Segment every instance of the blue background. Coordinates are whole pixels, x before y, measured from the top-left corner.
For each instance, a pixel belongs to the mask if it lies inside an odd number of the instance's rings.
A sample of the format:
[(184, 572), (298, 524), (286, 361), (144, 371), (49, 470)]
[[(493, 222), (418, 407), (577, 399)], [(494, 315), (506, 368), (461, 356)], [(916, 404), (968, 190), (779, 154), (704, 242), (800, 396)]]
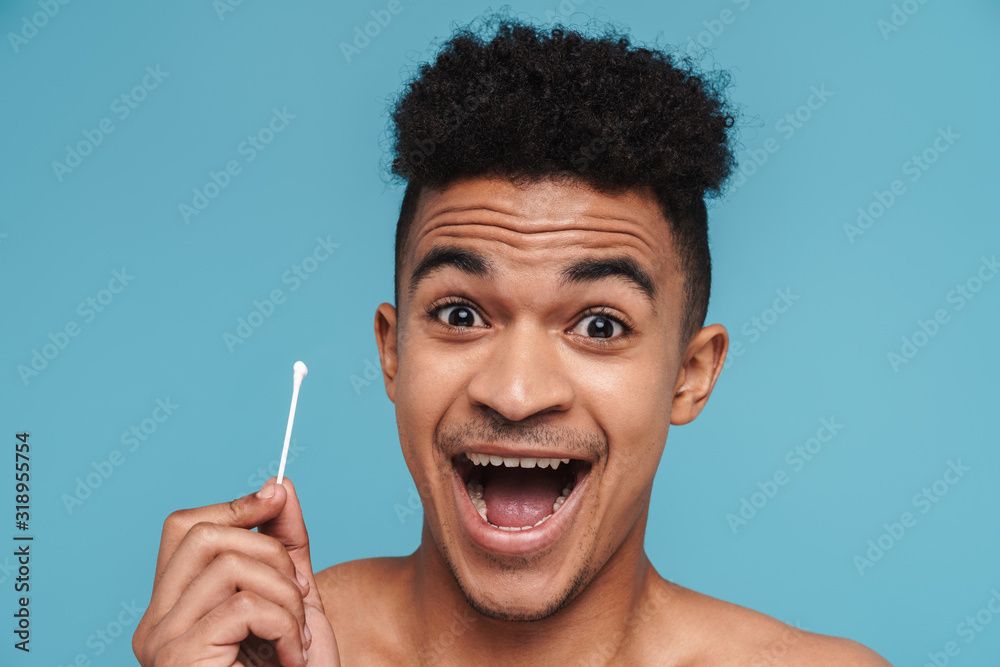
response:
[[(392, 240), (402, 189), (386, 178), (387, 104), (436, 44), (488, 7), (485, 3), (400, 0), (403, 9), (349, 60), (341, 49), (387, 2), (244, 2), (221, 12), (219, 3), (70, 2), (32, 31), (38, 3), (19, 0), (0, 4), (3, 139), (0, 223), (0, 392), (0, 435), (11, 443), (2, 466), (3, 544), (13, 535), (13, 444), (16, 431), (30, 430), (32, 443), (33, 649), (29, 659), (12, 649), (13, 573), (0, 555), (1, 664), (64, 665), (82, 654), (94, 664), (129, 664), (132, 623), (108, 646), (95, 633), (113, 631), (122, 603), (148, 604), (161, 521), (174, 509), (224, 501), (256, 490), (281, 451), (294, 360), (309, 365), (295, 424), (296, 457), (287, 470), (300, 489), (317, 569), (349, 559), (409, 553), (418, 545), (421, 517), (380, 373), (372, 326), (376, 304), (392, 300)], [(896, 665), (921, 665), (952, 640), (961, 651), (949, 664), (1000, 665), (1000, 618), (969, 636), (958, 627), (1000, 588), (997, 405), (1000, 280), (975, 282), (983, 260), (1000, 253), (995, 195), (1000, 5), (984, 0), (896, 4), (886, 1), (823, 3), (755, 0), (680, 2), (513, 2), (517, 15), (581, 24), (599, 18), (629, 29), (637, 42), (689, 46), (704, 65), (732, 71), (730, 94), (745, 114), (739, 151), (743, 176), (710, 210), (715, 283), (708, 321), (724, 323), (744, 353), (731, 359), (702, 418), (672, 430), (653, 494), (646, 548), (661, 574), (685, 586), (753, 608), (813, 631), (851, 637), (874, 648)], [(244, 342), (228, 347), (223, 337), (276, 288), (286, 298)], [(178, 209), (232, 159), (241, 170), (187, 223)], [(179, 407), (133, 452), (119, 440), (167, 398)], [(319, 237), (341, 245), (295, 290), (282, 276), (314, 251)], [(238, 147), (270, 122), (275, 107), (295, 116), (251, 162)], [(107, 117), (114, 127), (69, 173), (52, 167)], [(912, 498), (942, 478), (950, 460), (969, 468), (926, 513)], [(80, 330), (35, 376), (18, 370), (71, 322)], [(824, 417), (844, 426), (800, 467), (785, 456), (814, 437)], [(78, 304), (97, 297), (122, 267), (135, 278), (93, 318)], [(65, 501), (116, 449), (125, 460), (79, 503)], [(847, 228), (896, 181), (900, 193), (861, 234)], [(142, 85), (147, 66), (165, 73), (124, 118), (115, 99)], [(906, 511), (917, 522), (897, 540), (882, 535)], [(880, 537), (892, 547), (868, 567), (857, 563)], [(770, 497), (754, 494), (781, 470), (789, 481)], [(946, 313), (934, 336), (913, 336), (940, 309)], [(770, 312), (778, 289), (796, 297), (785, 313)], [(733, 523), (744, 499), (761, 505), (745, 524)], [(911, 158), (926, 151), (934, 163), (915, 173)], [(923, 344), (902, 364), (903, 337)], [(957, 300), (961, 283), (974, 298)]]

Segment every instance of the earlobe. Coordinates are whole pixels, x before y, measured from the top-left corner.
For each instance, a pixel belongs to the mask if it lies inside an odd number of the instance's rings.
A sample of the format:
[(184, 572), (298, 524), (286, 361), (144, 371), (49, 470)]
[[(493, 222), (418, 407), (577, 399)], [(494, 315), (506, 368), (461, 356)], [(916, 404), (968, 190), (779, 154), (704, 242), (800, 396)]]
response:
[(671, 425), (681, 425), (693, 421), (701, 411), (706, 403), (723, 368), (729, 341), (728, 332), (722, 324), (714, 324), (703, 328), (691, 338), (685, 351), (682, 364), (675, 385), (671, 416)]
[(390, 401), (394, 402), (395, 384), (398, 368), (397, 325), (396, 310), (391, 304), (384, 302), (378, 306), (375, 316), (374, 328), (387, 395)]

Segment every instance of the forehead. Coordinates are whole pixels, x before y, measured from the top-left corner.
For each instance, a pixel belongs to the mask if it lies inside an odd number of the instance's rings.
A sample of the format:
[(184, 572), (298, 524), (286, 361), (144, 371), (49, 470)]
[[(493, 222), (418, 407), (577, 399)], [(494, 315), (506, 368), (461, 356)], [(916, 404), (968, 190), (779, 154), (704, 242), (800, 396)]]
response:
[(404, 260), (406, 280), (403, 287), (411, 297), (419, 284), (444, 267), (452, 266), (472, 275), (490, 277), (507, 262), (520, 271), (541, 264), (558, 264), (563, 282), (585, 281), (608, 275), (618, 276), (653, 299), (666, 282), (675, 281), (679, 274), (669, 227), (654, 196), (634, 189), (610, 195), (576, 182), (551, 179), (520, 186), (506, 179), (478, 177), (456, 182), (443, 189), (422, 191), (416, 207)]

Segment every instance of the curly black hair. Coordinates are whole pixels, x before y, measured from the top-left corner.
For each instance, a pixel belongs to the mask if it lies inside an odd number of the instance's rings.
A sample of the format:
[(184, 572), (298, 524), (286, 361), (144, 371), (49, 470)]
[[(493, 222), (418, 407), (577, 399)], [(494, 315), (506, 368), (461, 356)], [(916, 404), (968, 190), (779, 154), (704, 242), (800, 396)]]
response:
[(705, 197), (719, 195), (736, 162), (729, 142), (736, 115), (721, 93), (730, 80), (727, 72), (700, 73), (688, 57), (675, 57), (665, 51), (633, 46), (628, 37), (612, 29), (592, 38), (558, 24), (545, 30), (501, 14), (483, 19), (479, 31), (470, 26), (458, 29), (439, 51), (433, 64), (423, 63), (392, 106), (392, 173), (407, 183), (395, 232), (395, 298), (398, 305), (402, 260), (421, 187), (437, 188), (469, 176), (502, 176), (519, 183), (554, 176), (570, 176), (604, 193), (636, 188), (652, 191), (671, 227), (671, 234), (685, 275), (686, 311), (681, 340), (685, 341), (704, 324), (710, 292), (711, 272)]

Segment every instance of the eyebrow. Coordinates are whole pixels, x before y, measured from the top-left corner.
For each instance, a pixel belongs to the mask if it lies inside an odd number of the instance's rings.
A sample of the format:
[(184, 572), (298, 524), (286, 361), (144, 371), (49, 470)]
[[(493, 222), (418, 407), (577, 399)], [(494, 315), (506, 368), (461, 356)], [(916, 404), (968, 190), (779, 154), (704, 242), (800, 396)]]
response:
[[(657, 290), (655, 283), (649, 273), (634, 259), (626, 254), (603, 258), (588, 258), (576, 261), (563, 267), (560, 272), (563, 284), (574, 284), (593, 283), (609, 277), (620, 277), (641, 293), (655, 310)], [(460, 247), (444, 245), (434, 247), (425, 254), (415, 268), (409, 282), (409, 295), (411, 300), (419, 285), (433, 273), (445, 267), (453, 267), (468, 275), (491, 280), (495, 277), (496, 267), (487, 257), (478, 252)]]

